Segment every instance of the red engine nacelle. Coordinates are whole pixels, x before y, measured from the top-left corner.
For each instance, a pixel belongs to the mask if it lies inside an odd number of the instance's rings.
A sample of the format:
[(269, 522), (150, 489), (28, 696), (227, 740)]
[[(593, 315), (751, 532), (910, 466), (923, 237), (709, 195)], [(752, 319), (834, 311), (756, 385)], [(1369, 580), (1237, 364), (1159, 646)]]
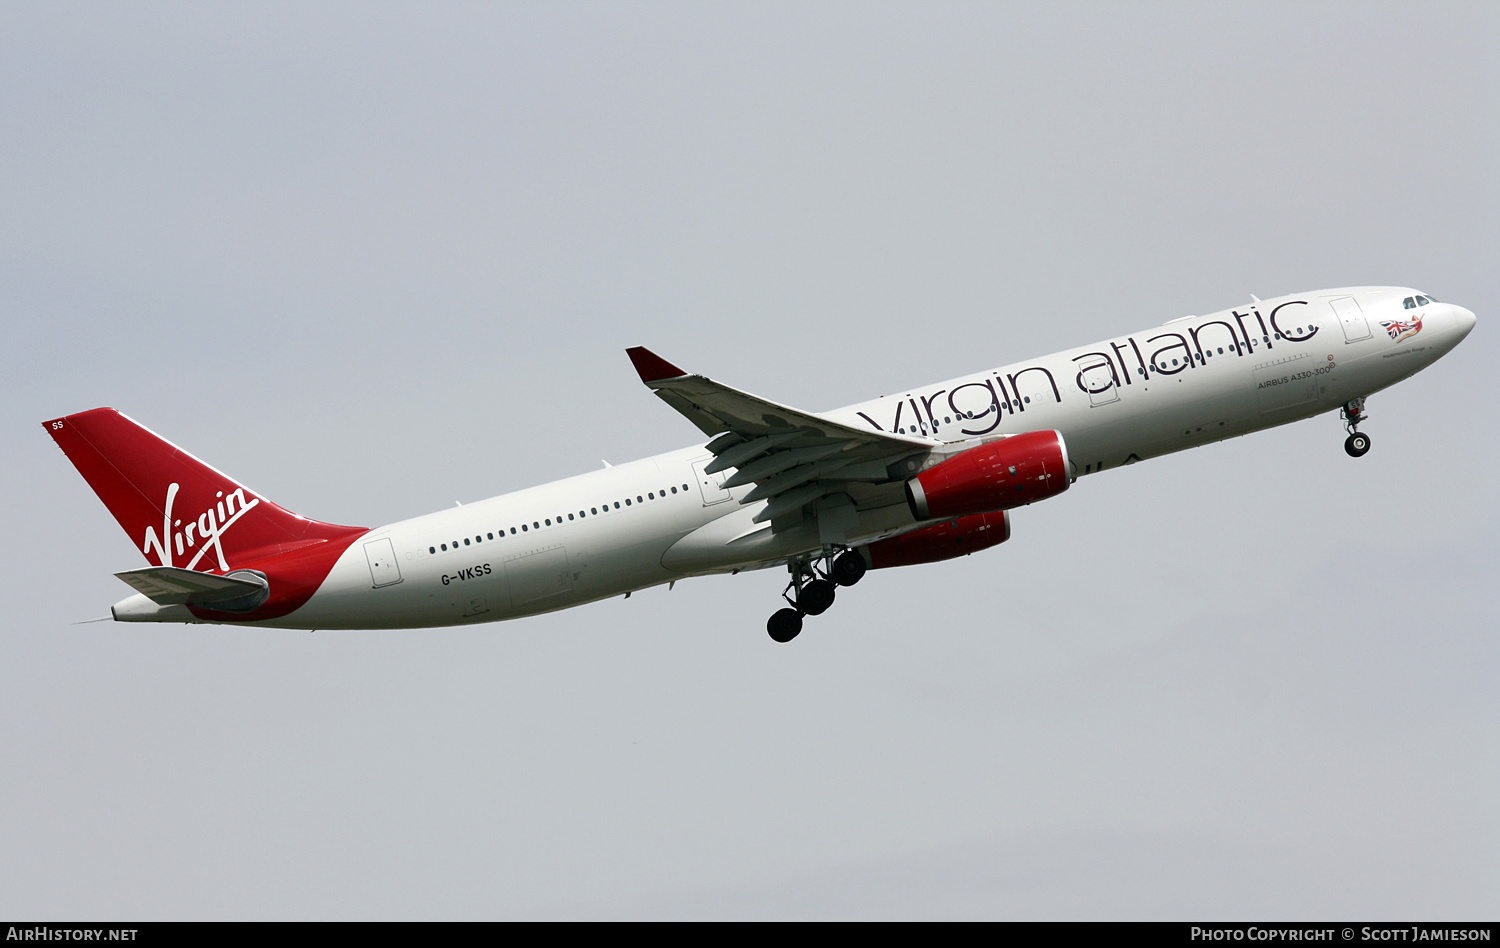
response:
[(1061, 493), (1069, 487), (1069, 464), (1062, 436), (1056, 430), (1040, 430), (1012, 436), (965, 451), (908, 480), (905, 493), (912, 513), (917, 520), (939, 519), (1014, 508)]
[(968, 516), (937, 524), (870, 544), (867, 549), (871, 568), (884, 568), (939, 561), (965, 555), (997, 545), (1010, 537), (1009, 515), (1002, 511)]

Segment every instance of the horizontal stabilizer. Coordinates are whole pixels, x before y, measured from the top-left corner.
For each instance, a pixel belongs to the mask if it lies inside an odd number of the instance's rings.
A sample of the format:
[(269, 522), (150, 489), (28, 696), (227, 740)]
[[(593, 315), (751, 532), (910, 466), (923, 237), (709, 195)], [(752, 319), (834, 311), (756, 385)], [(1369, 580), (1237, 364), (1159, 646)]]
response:
[(225, 603), (256, 595), (266, 590), (266, 581), (258, 575), (247, 570), (239, 572), (239, 577), (222, 576), (175, 567), (147, 567), (116, 573), (117, 577), (158, 605), (208, 604)]

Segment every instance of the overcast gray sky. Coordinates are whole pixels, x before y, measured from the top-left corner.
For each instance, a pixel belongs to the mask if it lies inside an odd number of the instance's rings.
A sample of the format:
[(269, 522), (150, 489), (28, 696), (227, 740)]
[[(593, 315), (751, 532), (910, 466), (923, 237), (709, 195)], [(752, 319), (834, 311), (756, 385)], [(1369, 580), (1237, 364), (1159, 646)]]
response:
[[(1500, 305), (1500, 8), (1493, 4), (0, 4), (0, 368), (5, 452), (0, 573), (0, 916), (56, 919), (670, 917), (1492, 919), (1500, 912), (1500, 676), (1494, 365)], [(1451, 356), (1369, 403), (1371, 454), (1350, 460), (1334, 415), (1098, 476), (1017, 515), (1008, 545), (953, 562), (872, 573), (788, 647), (763, 632), (784, 579), (774, 572), (698, 580), (544, 617), (456, 630), (354, 633), (81, 624), (130, 592), (109, 574), (144, 562), (38, 423), (103, 404), (117, 407), (289, 508), (329, 521), (375, 525), (690, 444), (696, 431), (639, 385), (622, 349), (644, 343), (676, 363), (777, 400), (817, 411), (1265, 296), (1346, 284), (1411, 284), (1475, 310), (1479, 327)]]

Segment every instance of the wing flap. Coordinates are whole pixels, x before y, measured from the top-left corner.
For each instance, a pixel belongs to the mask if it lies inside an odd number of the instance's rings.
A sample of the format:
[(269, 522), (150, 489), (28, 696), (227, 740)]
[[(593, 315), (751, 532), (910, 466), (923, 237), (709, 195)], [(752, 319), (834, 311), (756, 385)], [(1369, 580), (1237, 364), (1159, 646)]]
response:
[(710, 451), (715, 451), (717, 457), (705, 467), (705, 473), (712, 474), (737, 466), (747, 460), (759, 456), (767, 451), (799, 436), (796, 432), (754, 438), (748, 441), (731, 441), (716, 451), (713, 441), (707, 446)]

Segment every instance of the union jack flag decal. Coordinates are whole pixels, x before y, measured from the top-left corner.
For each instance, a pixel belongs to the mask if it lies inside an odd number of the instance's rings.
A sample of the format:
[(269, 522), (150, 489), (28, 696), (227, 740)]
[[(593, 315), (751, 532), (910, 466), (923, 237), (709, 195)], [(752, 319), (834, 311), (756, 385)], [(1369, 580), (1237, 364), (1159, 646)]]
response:
[(1382, 321), (1381, 325), (1385, 328), (1393, 340), (1400, 341), (1415, 335), (1422, 329), (1422, 320), (1418, 319), (1412, 322), (1394, 321)]

